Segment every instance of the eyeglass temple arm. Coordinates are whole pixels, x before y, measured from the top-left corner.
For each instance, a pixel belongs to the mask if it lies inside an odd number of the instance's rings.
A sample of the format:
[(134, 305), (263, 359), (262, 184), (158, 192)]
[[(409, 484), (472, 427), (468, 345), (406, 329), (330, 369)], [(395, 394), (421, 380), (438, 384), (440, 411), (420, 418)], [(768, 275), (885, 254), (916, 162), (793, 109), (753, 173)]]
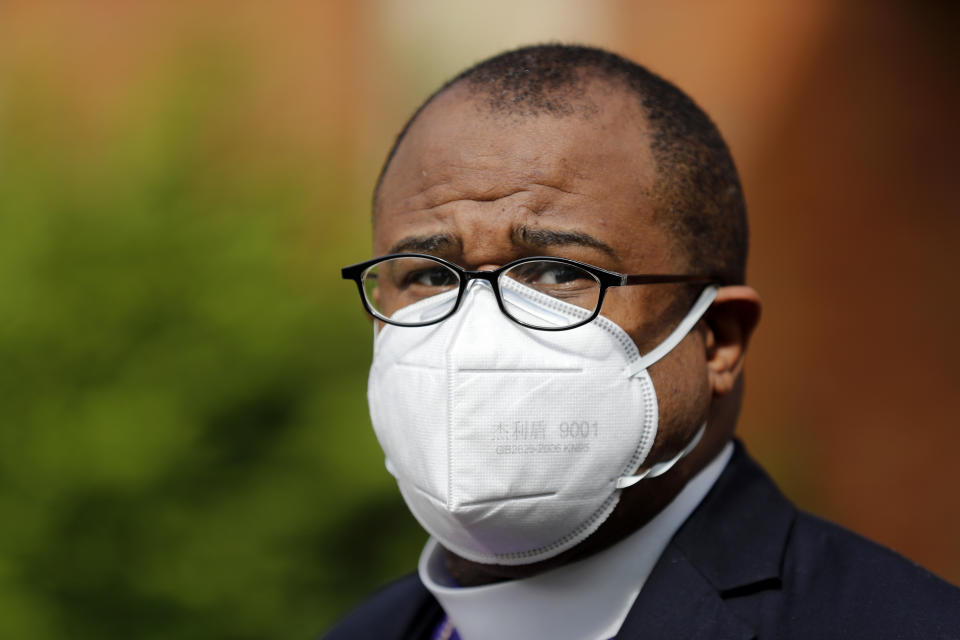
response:
[(667, 283), (718, 283), (718, 278), (705, 275), (659, 275), (635, 274), (633, 275), (622, 275), (620, 285), (652, 284)]

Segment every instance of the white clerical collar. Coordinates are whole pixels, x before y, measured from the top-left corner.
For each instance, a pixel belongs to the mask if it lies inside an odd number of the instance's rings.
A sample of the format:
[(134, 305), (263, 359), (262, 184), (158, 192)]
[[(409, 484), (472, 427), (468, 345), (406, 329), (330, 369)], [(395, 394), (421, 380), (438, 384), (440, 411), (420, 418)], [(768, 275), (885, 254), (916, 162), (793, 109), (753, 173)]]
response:
[(646, 580), (670, 539), (713, 486), (732, 454), (733, 445), (729, 442), (718, 456), (693, 477), (670, 504), (639, 530), (612, 546), (587, 558), (532, 577), (475, 587), (456, 587), (444, 568), (442, 550), (434, 539), (429, 539), (420, 557), (419, 576), (426, 587), (437, 599), (463, 640), (528, 640), (532, 638), (550, 638), (554, 640), (606, 640), (616, 635)]

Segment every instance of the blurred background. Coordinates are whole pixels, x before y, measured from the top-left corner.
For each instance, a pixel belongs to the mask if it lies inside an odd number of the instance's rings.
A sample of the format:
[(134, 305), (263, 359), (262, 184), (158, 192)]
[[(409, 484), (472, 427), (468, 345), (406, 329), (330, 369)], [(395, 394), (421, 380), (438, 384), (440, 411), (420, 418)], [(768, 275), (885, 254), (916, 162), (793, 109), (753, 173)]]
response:
[(369, 426), (364, 393), (372, 333), (351, 284), (339, 280), (339, 266), (370, 257), (368, 208), (371, 187), (394, 134), (423, 98), (450, 75), (484, 57), (517, 45), (554, 40), (602, 45), (649, 66), (691, 94), (719, 124), (741, 169), (753, 226), (750, 280), (765, 298), (765, 315), (751, 351), (741, 437), (796, 503), (875, 539), (955, 582), (960, 580), (960, 485), (957, 480), (960, 336), (957, 329), (960, 220), (957, 10), (948, 3), (736, 0), (454, 1), (183, 0), (162, 2), (5, 0), (0, 6), (0, 638), (310, 638), (379, 586), (414, 567), (425, 536), (406, 513)]

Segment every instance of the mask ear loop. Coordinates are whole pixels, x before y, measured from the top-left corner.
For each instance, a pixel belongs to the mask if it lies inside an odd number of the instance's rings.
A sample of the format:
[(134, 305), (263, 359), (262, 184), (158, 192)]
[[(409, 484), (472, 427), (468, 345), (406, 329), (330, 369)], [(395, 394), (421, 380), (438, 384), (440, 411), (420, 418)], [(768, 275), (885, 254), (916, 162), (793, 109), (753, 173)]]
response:
[(692, 451), (697, 445), (701, 439), (706, 429), (706, 423), (703, 423), (695, 435), (682, 450), (669, 460), (657, 463), (638, 475), (621, 477), (616, 480), (616, 489), (622, 489), (630, 487), (647, 478), (653, 478), (661, 475), (667, 472), (678, 462)]
[[(667, 338), (650, 352), (641, 357), (629, 367), (628, 372), (631, 378), (645, 370), (666, 355), (679, 344), (700, 320), (717, 296), (717, 287), (711, 285), (704, 289), (686, 316)], [(667, 472), (694, 449), (702, 438), (706, 428), (706, 422), (704, 422), (690, 441), (685, 445), (683, 449), (670, 459), (653, 465), (643, 472), (637, 475), (620, 477), (616, 481), (616, 489), (622, 489), (630, 487), (647, 478), (651, 478), (659, 476)]]
[(697, 299), (689, 312), (668, 337), (650, 352), (642, 356), (628, 368), (628, 374), (631, 378), (651, 366), (669, 353), (680, 343), (699, 321), (716, 298), (718, 289), (716, 286), (712, 285), (705, 288)]

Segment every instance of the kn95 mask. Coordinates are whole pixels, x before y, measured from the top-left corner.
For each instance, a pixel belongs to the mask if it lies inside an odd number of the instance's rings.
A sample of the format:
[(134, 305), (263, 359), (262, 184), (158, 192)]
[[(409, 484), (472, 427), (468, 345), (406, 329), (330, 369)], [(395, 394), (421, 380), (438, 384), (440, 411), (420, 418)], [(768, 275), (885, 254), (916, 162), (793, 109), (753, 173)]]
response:
[[(673, 459), (650, 467), (643, 476), (633, 476), (648, 456), (658, 430), (658, 401), (648, 367), (671, 351), (694, 326), (716, 297), (716, 287), (707, 287), (678, 327), (654, 350), (642, 357), (626, 331), (602, 315), (586, 325), (563, 331), (540, 331), (523, 327), (504, 316), (488, 283), (475, 279), (465, 293), (459, 311), (442, 322), (422, 327), (383, 326), (376, 334), (367, 395), (373, 427), (407, 505), (420, 524), (447, 549), (470, 561), (518, 566), (547, 559), (575, 546), (597, 530), (618, 503), (620, 491), (643, 478), (662, 474), (695, 446), (704, 429)], [(567, 325), (585, 311), (517, 283), (504, 301), (515, 317)], [(448, 308), (453, 291), (425, 299), (398, 311), (394, 317), (413, 322), (436, 316), (437, 309)]]

